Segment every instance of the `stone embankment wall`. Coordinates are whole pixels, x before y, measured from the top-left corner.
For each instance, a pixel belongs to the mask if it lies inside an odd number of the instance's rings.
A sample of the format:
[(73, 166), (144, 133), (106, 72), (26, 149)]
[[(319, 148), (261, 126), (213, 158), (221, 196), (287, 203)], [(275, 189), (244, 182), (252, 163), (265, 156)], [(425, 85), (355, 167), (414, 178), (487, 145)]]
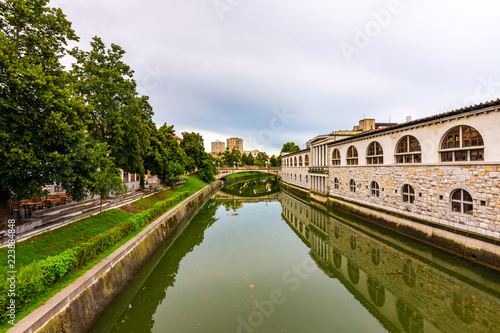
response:
[(209, 199), (211, 195), (222, 187), (222, 182), (218, 181), (201, 190), (187, 199), (182, 203), (166, 213), (149, 225), (140, 233), (87, 272), (80, 278), (52, 298), (46, 303), (16, 324), (9, 332), (58, 332), (75, 333), (84, 332), (113, 299), (151, 255), (164, 241), (168, 239), (182, 222), (192, 217), (201, 206)]

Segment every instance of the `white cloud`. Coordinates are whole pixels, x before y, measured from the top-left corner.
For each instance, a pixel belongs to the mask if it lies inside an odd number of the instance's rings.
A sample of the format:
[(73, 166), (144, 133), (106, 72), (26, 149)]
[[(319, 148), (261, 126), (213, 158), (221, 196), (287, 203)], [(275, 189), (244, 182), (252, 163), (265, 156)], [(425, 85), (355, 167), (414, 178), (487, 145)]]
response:
[[(297, 1), (242, 1), (221, 20), (211, 1), (58, 0), (80, 38), (82, 47), (87, 48), (91, 38), (98, 34), (106, 44), (115, 43), (126, 49), (125, 61), (136, 71), (136, 80), (151, 98), (157, 124), (174, 124), (178, 132), (190, 128), (203, 134), (207, 146), (214, 139), (224, 140), (231, 136), (241, 137), (256, 149), (277, 152), (286, 141), (294, 141), (301, 146), (307, 139), (339, 129), (351, 129), (363, 116), (375, 118), (379, 121), (404, 121), (409, 114), (415, 119), (452, 109), (473, 100), (481, 80), (493, 76), (494, 80), (500, 81), (499, 59), (500, 47), (496, 40), (500, 25), (497, 15), (500, 5), (497, 1), (420, 1), (400, 0), (401, 11), (390, 19), (348, 63), (340, 47), (341, 43), (353, 43), (358, 29), (362, 30), (374, 22), (374, 14), (387, 9), (392, 0), (336, 1), (327, 0)], [(273, 115), (273, 109), (284, 107), (298, 116), (266, 142), (259, 142), (259, 133), (268, 128)], [(488, 94), (480, 94), (489, 100), (500, 97), (500, 88), (495, 86)]]

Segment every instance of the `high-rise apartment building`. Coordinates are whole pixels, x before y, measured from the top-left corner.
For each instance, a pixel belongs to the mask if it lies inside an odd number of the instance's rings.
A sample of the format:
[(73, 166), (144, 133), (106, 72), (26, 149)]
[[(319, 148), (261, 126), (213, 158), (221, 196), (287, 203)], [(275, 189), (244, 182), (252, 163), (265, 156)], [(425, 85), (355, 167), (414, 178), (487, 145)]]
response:
[(243, 153), (243, 139), (239, 138), (231, 138), (227, 139), (227, 146), (230, 151), (234, 150), (232, 149), (234, 148), (238, 150), (242, 153)]
[(224, 152), (225, 148), (225, 143), (218, 140), (216, 141), (211, 143), (211, 152), (215, 154)]

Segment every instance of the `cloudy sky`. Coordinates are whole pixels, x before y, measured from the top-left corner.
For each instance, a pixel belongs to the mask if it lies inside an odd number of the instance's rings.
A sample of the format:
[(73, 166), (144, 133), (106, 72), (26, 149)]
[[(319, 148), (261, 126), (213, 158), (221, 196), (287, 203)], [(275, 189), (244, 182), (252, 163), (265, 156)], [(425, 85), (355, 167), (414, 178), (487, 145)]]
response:
[(208, 152), (212, 141), (235, 137), (243, 137), (245, 150), (256, 149), (276, 154), (285, 142), (293, 141), (301, 146), (314, 136), (342, 129), (351, 129), (362, 118), (375, 118), (377, 122), (405, 122), (407, 115), (416, 119), (500, 97), (500, 39), (499, 1), (427, 0), (279, 0), (52, 0), (52, 4), (63, 9), (80, 39), (79, 47), (88, 51), (91, 38), (97, 35), (108, 45), (117, 43), (127, 52), (124, 61), (133, 68), (141, 93), (150, 96), (156, 124), (174, 124), (177, 132), (194, 131), (203, 135)]

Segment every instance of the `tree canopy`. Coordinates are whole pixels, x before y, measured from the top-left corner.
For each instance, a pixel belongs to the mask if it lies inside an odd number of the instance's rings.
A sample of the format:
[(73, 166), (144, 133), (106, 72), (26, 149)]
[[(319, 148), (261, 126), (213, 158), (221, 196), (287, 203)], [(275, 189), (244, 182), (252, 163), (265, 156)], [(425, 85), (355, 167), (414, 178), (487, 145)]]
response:
[(300, 150), (300, 147), (293, 142), (288, 142), (284, 144), (281, 150), (281, 153), (288, 152), (295, 152)]

